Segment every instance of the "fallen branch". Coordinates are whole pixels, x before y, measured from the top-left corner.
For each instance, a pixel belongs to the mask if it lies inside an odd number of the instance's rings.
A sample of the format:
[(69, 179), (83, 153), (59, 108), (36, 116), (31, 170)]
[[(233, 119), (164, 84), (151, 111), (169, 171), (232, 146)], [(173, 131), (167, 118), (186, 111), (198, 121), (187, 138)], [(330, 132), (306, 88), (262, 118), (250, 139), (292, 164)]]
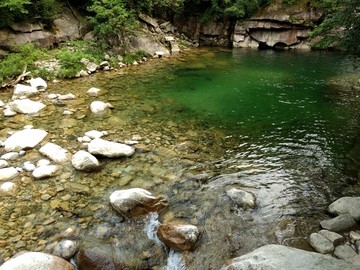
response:
[(2, 83), (1, 88), (13, 87), (18, 83), (24, 79), (24, 78), (30, 74), (31, 74), (31, 71), (25, 71), (27, 70), (27, 66), (25, 66), (22, 73), (14, 80), (11, 81), (3, 84)]

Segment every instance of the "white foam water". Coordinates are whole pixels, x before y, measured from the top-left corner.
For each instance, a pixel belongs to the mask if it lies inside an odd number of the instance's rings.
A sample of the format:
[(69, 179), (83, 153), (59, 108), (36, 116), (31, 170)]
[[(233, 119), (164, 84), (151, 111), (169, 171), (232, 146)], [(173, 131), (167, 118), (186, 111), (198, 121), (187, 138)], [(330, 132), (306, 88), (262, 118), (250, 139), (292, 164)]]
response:
[(182, 259), (182, 254), (173, 250), (170, 250), (167, 263), (165, 270), (186, 270), (186, 267)]

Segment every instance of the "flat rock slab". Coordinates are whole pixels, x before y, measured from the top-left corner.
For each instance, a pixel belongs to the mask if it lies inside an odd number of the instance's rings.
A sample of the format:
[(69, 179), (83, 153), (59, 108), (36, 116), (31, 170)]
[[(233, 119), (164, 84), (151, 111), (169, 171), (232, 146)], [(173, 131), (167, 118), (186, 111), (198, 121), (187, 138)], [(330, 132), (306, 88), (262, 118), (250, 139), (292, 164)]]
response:
[(233, 259), (229, 265), (222, 268), (221, 270), (294, 270), (340, 270), (360, 270), (360, 267), (332, 257), (313, 252), (310, 252), (294, 248), (278, 245), (267, 245), (257, 249), (250, 253), (240, 257)]
[(5, 151), (9, 152), (14, 151), (19, 151), (25, 149), (29, 149), (33, 148), (37, 145), (45, 138), (48, 133), (46, 131), (38, 129), (26, 129), (16, 132), (7, 139), (4, 143)]
[(39, 151), (41, 153), (52, 160), (60, 164), (63, 163), (67, 162), (70, 158), (69, 152), (65, 149), (60, 146), (50, 142), (40, 148)]
[(29, 114), (33, 114), (37, 113), (46, 107), (43, 103), (35, 101), (29, 100), (31, 99), (22, 99), (20, 100), (14, 100), (14, 101), (9, 103), (10, 108), (14, 111), (18, 113)]
[(88, 146), (88, 152), (89, 152), (94, 155), (100, 155), (112, 158), (115, 157), (128, 157), (134, 154), (136, 150), (132, 147), (125, 144), (118, 143), (104, 140), (99, 138), (100, 139), (95, 139), (90, 142)]

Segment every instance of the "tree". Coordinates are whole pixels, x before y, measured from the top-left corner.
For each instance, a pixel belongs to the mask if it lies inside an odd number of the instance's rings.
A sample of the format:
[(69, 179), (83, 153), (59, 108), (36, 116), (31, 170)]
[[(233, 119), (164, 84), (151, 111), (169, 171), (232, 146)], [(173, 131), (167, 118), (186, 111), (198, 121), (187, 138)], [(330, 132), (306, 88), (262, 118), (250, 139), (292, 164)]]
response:
[(333, 46), (347, 50), (360, 55), (360, 0), (316, 0), (315, 3), (325, 8), (328, 13), (328, 15), (319, 27), (313, 33), (314, 36), (324, 36), (318, 44), (319, 47), (324, 47)]

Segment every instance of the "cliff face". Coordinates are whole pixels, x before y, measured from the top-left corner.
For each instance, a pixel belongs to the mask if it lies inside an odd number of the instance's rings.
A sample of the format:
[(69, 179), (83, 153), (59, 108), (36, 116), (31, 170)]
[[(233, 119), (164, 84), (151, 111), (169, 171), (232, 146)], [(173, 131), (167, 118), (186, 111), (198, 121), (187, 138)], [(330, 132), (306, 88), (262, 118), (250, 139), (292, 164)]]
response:
[(298, 1), (303, 3), (287, 6), (277, 2), (267, 7), (263, 8), (256, 14), (248, 20), (243, 22), (237, 21), (232, 38), (233, 47), (255, 47), (288, 48), (309, 48), (309, 43), (307, 39), (310, 32), (323, 16), (322, 11), (316, 8), (311, 6), (309, 2)]

